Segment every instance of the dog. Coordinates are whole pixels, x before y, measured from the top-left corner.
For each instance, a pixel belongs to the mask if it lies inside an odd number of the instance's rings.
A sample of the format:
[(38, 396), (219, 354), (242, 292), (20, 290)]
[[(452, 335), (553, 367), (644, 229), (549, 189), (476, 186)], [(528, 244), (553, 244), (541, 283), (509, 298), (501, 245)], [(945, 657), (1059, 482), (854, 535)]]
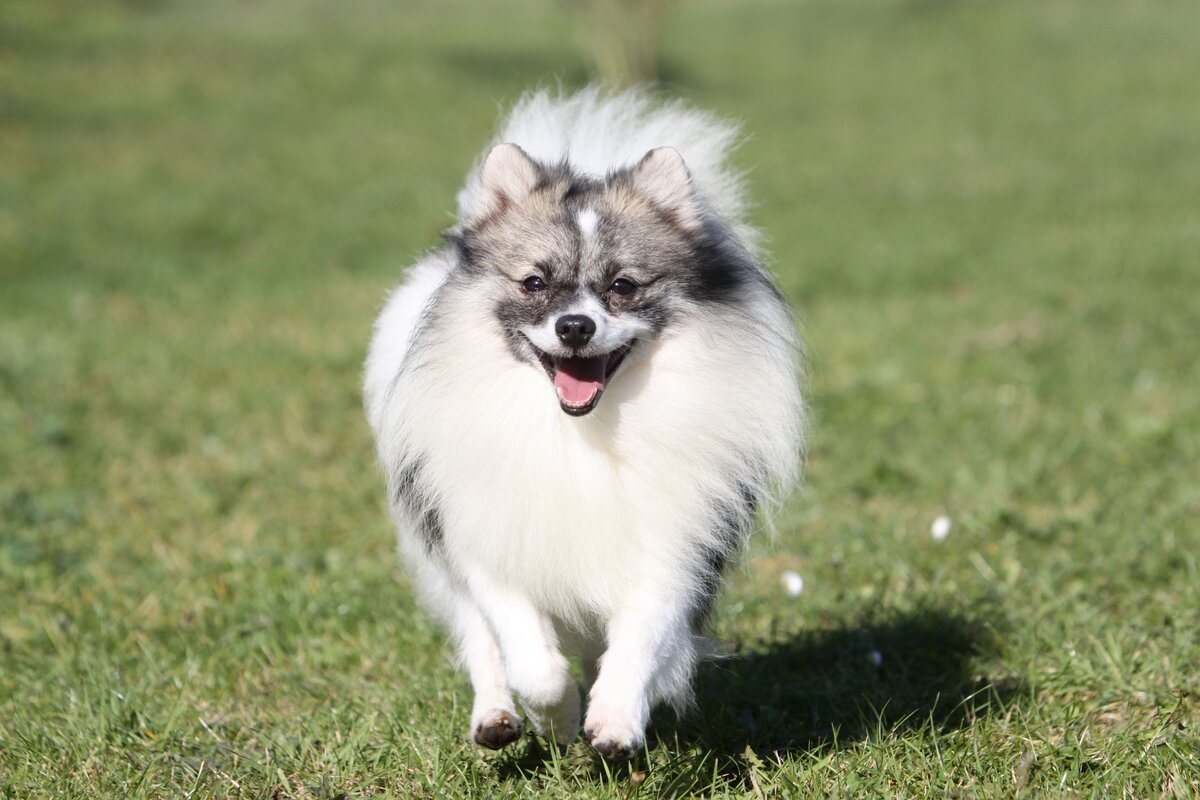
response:
[(641, 90), (610, 94), (591, 87), (571, 96), (540, 91), (521, 98), (459, 195), (457, 221), (442, 245), (410, 268), (376, 321), (365, 369), (364, 398), (404, 556), (423, 604), (447, 625), (474, 688), (471, 738), (496, 750), (522, 736), (514, 692), (535, 732), (559, 744), (579, 736), (582, 700), (566, 654), (579, 656), (587, 700), (582, 729), (591, 745), (607, 759), (629, 758), (643, 749), (651, 709), (661, 702), (689, 708), (694, 667), (709, 650), (704, 628), (725, 570), (779, 494), (797, 478), (802, 452), (801, 354), (790, 310), (759, 255), (758, 234), (744, 221), (742, 179), (726, 162), (738, 127), (677, 102), (662, 104)]

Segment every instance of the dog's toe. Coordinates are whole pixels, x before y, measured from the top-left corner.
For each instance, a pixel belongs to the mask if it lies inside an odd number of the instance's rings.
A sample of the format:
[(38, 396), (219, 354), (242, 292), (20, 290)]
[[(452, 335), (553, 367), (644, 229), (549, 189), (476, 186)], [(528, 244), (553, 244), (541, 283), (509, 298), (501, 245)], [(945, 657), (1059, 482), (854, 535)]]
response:
[(584, 728), (585, 736), (595, 750), (607, 759), (614, 761), (628, 760), (639, 754), (644, 749), (644, 723), (618, 705), (605, 703), (603, 699), (593, 698)]
[(611, 728), (592, 728), (585, 731), (585, 735), (594, 749), (605, 758), (611, 761), (624, 761), (635, 757), (643, 747), (642, 738), (633, 731)]
[(520, 738), (522, 731), (522, 724), (519, 718), (507, 711), (498, 711), (487, 716), (475, 729), (473, 736), (474, 740), (477, 744), (497, 751)]
[(606, 759), (613, 761), (625, 761), (634, 757), (640, 748), (632, 743), (624, 742), (608, 738), (596, 738), (591, 741), (593, 748)]

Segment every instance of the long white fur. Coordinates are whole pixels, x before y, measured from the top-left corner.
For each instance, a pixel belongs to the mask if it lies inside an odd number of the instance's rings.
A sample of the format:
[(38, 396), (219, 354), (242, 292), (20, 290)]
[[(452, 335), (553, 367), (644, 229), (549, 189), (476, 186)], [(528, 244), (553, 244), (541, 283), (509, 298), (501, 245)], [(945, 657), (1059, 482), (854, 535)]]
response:
[[(741, 306), (705, 306), (655, 340), (638, 344), (592, 413), (580, 419), (563, 414), (543, 372), (512, 359), (491, 315), (464, 281), (450, 280), (454, 258), (443, 251), (416, 264), (393, 294), (377, 322), (365, 373), (365, 402), (385, 471), (392, 475), (406, 452), (421, 452), (426, 483), (434, 487), (443, 525), (442, 555), (430, 556), (402, 506), (394, 509), (401, 546), (425, 603), (451, 626), (475, 686), (474, 731), (513, 707), (504, 685), (518, 693), (537, 730), (570, 740), (579, 728), (579, 696), (561, 649), (571, 644), (585, 653), (585, 673), (596, 673), (591, 660), (602, 651), (584, 726), (592, 740), (639, 748), (651, 706), (663, 700), (686, 704), (694, 665), (704, 646), (688, 624), (706, 547), (720, 546), (719, 502), (738, 503), (746, 485), (766, 499), (796, 476), (802, 436), (797, 346), (789, 313), (765, 286)], [(590, 88), (569, 98), (536, 93), (519, 102), (497, 140), (515, 142), (536, 159), (568, 162), (598, 176), (637, 162), (649, 149), (668, 144), (681, 152), (706, 202), (744, 233), (740, 182), (724, 163), (736, 129), (678, 104), (655, 105), (641, 92), (609, 96)], [(474, 173), (459, 198), (461, 214), (468, 218), (479, 183)]]

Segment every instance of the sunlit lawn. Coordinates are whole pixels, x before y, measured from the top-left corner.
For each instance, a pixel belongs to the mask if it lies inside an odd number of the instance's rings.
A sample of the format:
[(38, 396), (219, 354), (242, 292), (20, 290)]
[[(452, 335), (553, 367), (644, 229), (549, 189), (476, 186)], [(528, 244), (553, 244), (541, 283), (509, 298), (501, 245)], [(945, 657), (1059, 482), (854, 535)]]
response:
[[(400, 570), (360, 404), (358, 375), (372, 318), (387, 289), (449, 223), (454, 193), (502, 107), (535, 83), (581, 85), (587, 74), (569, 4), (556, 3), (12, 2), (0, 12), (0, 791), (5, 797), (338, 796), (454, 797), (865, 796), (1195, 796), (1200, 793), (1200, 63), (1200, 6), (1193, 2), (872, 0), (763, 3), (678, 2), (668, 16), (664, 91), (743, 120), (750, 137), (741, 151), (782, 284), (799, 311), (811, 358), (813, 428), (806, 489), (792, 498), (723, 597), (716, 631), (732, 654), (699, 675), (699, 712), (682, 720), (659, 714), (646, 760), (611, 771), (581, 742), (560, 758), (527, 741), (497, 756), (466, 743), (470, 693), (439, 630), (418, 612)], [(779, 583), (785, 569), (804, 576), (804, 593), (790, 598)], [(954, 524), (943, 542), (930, 537), (930, 521), (945, 513)]]

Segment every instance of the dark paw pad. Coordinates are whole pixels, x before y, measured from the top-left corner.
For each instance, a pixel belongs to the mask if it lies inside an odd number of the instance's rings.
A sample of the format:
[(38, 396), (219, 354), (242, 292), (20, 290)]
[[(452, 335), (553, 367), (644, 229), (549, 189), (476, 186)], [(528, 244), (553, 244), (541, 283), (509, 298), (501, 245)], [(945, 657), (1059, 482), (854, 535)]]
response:
[(594, 738), (591, 742), (594, 749), (605, 758), (611, 761), (624, 761), (633, 758), (637, 753), (637, 749), (631, 745), (622, 743), (609, 739), (600, 740)]
[(484, 723), (477, 727), (474, 733), (474, 740), (477, 744), (497, 751), (520, 738), (522, 731), (522, 724), (520, 720), (507, 712), (499, 712), (490, 716)]

